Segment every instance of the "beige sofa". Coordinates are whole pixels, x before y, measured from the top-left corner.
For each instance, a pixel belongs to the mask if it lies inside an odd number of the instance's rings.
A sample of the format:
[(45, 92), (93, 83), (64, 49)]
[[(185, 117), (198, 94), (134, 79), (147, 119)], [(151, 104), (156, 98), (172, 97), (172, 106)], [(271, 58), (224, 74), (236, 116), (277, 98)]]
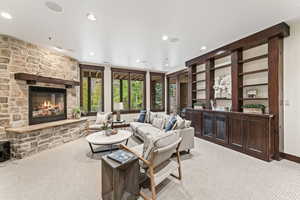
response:
[[(165, 130), (156, 127), (152, 124), (153, 120), (152, 121), (148, 114), (147, 115), (145, 122), (146, 121), (145, 123), (136, 122), (132, 122), (131, 121), (130, 126), (134, 135), (144, 141), (147, 135), (156, 136), (159, 134), (166, 134)], [(182, 139), (181, 144), (179, 150), (181, 151), (185, 151), (190, 152), (190, 150), (194, 148), (194, 138), (195, 132), (194, 128), (188, 125), (182, 128), (176, 128), (176, 127), (172, 130), (171, 131), (175, 133), (178, 133), (179, 135)], [(151, 118), (156, 117), (163, 118), (165, 119), (165, 123), (163, 127), (164, 129), (166, 125), (169, 118), (169, 116), (165, 114), (158, 114), (152, 113), (152, 115), (156, 115)], [(189, 124), (191, 123), (187, 123), (185, 124)]]

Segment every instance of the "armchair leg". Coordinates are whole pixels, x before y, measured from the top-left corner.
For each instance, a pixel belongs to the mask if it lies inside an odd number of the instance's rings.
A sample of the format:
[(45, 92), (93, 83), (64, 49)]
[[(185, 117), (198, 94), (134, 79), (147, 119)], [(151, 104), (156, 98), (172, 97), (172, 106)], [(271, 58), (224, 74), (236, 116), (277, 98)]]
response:
[(183, 179), (182, 178), (181, 163), (180, 158), (180, 154), (178, 150), (177, 150), (176, 154), (178, 165), (178, 176), (177, 176), (173, 174), (171, 174), (171, 175), (179, 180)]
[(151, 166), (149, 169), (150, 170), (150, 174), (151, 188), (152, 196), (152, 200), (156, 200), (156, 194), (155, 187), (154, 174), (154, 170)]

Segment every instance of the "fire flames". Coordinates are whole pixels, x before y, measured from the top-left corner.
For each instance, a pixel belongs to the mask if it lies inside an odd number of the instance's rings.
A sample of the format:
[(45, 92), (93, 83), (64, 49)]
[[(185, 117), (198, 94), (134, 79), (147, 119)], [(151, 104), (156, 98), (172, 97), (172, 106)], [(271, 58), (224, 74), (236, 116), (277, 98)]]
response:
[(63, 103), (54, 104), (50, 101), (44, 100), (46, 101), (41, 102), (41, 104), (34, 109), (33, 113), (33, 117), (43, 117), (56, 115), (61, 114), (64, 112), (64, 107)]

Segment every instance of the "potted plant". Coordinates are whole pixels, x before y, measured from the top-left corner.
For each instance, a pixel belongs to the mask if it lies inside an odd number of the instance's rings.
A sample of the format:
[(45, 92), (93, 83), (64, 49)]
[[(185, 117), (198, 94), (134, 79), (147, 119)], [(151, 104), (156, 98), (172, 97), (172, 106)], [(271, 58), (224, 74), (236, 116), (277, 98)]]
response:
[(250, 113), (259, 114), (263, 114), (265, 111), (265, 105), (261, 104), (246, 104), (242, 106), (244, 114), (245, 113)]
[(203, 103), (196, 102), (195, 104), (194, 102), (194, 109), (204, 109), (205, 108), (205, 104)]
[(81, 109), (79, 108), (74, 108), (72, 112), (74, 120), (75, 119), (80, 119), (81, 117)]

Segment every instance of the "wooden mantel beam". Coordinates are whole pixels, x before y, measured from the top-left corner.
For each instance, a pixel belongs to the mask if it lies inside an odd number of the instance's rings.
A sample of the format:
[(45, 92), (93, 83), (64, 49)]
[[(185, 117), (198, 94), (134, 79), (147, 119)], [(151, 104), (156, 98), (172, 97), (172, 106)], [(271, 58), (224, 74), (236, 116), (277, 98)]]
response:
[(37, 82), (49, 83), (54, 84), (64, 85), (67, 87), (79, 86), (80, 84), (80, 82), (79, 81), (75, 81), (60, 79), (48, 77), (41, 76), (25, 73), (15, 73), (15, 78), (16, 80), (20, 80), (27, 81), (27, 83), (31, 84), (35, 84)]

